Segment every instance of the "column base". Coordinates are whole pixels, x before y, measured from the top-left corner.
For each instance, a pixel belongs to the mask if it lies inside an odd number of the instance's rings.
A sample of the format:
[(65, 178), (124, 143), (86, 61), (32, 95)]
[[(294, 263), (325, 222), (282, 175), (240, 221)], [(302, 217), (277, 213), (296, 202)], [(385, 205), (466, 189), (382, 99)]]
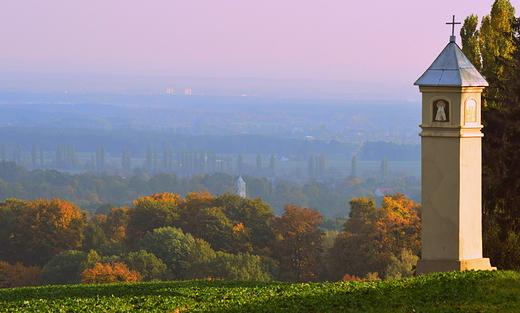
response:
[(437, 272), (459, 271), (472, 270), (496, 270), (496, 267), (491, 266), (489, 258), (477, 258), (479, 259), (459, 260), (419, 260), (416, 269), (416, 276)]

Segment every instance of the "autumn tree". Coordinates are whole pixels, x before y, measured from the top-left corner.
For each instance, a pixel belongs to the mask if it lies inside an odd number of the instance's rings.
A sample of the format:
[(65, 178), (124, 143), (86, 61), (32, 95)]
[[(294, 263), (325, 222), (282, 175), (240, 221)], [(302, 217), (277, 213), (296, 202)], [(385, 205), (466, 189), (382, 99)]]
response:
[(81, 274), (81, 283), (88, 284), (116, 283), (125, 282), (138, 282), (142, 280), (142, 276), (139, 272), (130, 270), (126, 264), (122, 263), (95, 263), (93, 268), (89, 268), (84, 270)]
[(0, 288), (12, 288), (17, 287), (38, 286), (39, 282), (38, 281), (40, 274), (41, 269), (37, 266), (32, 266), (26, 267), (19, 263), (15, 263), (14, 265), (8, 264), (10, 263), (0, 261)]
[(421, 247), (420, 219), (419, 215), (420, 205), (415, 203), (411, 200), (407, 199), (405, 195), (397, 192), (395, 195), (383, 197), (381, 209), (384, 213), (376, 225), (376, 231), (371, 238), (375, 244), (381, 248), (380, 253), (388, 255), (398, 256), (405, 247), (418, 256)]
[(385, 277), (388, 265), (393, 257), (399, 256), (402, 250), (406, 248), (411, 250), (414, 255), (418, 255), (420, 248), (420, 230), (419, 205), (408, 199), (402, 194), (398, 193), (392, 196), (385, 196), (382, 202), (382, 207), (377, 207), (373, 198), (363, 198), (353, 199), (350, 203), (349, 219), (345, 222), (344, 231), (338, 235), (333, 245), (327, 252), (326, 258), (332, 280), (339, 280), (346, 274), (362, 277), (366, 277), (368, 273), (376, 273), (380, 277)]
[(42, 266), (46, 263), (54, 256), (64, 251), (78, 247), (81, 241), (82, 232), (86, 219), (86, 213), (68, 201), (63, 201), (59, 199), (51, 200), (35, 200), (28, 202), (17, 200), (7, 200), (6, 202), (0, 203), (0, 207), (12, 207), (16, 212), (16, 218), (13, 219), (9, 229), (10, 243), (12, 258), (26, 265), (37, 265)]
[(280, 279), (284, 281), (292, 281), (296, 282), (315, 281), (318, 279), (318, 274), (321, 264), (321, 246), (323, 238), (323, 233), (318, 227), (323, 218), (321, 214), (315, 210), (304, 208), (291, 204), (287, 204), (284, 208), (285, 212), (282, 216), (273, 218), (272, 223), (276, 234), (275, 247), (277, 259), (280, 261)]
[(115, 208), (110, 211), (106, 217), (105, 221), (99, 224), (99, 225), (103, 230), (108, 238), (118, 241), (122, 242), (127, 236), (128, 226), (130, 219), (129, 213), (130, 209), (129, 207), (121, 207), (119, 208)]

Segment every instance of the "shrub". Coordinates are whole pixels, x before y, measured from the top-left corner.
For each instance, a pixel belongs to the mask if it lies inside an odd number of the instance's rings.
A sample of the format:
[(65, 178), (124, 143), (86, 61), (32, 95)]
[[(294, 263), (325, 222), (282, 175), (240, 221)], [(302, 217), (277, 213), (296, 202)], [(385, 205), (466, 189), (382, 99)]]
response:
[(128, 269), (127, 265), (123, 263), (109, 263), (105, 264), (99, 263), (95, 263), (93, 269), (85, 269), (81, 274), (81, 283), (90, 284), (112, 283), (121, 282), (138, 282), (142, 279), (142, 275), (137, 271), (133, 271)]

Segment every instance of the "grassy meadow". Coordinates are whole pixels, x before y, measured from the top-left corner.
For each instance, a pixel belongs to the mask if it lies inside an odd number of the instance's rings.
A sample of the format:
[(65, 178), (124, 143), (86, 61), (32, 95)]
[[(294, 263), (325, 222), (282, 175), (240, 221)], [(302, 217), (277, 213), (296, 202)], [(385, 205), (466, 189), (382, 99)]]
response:
[(0, 312), (130, 312), (134, 311), (153, 312), (348, 312), (520, 312), (520, 273), (509, 271), (460, 272), (439, 273), (413, 278), (384, 281), (362, 282), (310, 283), (254, 282), (230, 281), (193, 281), (56, 286), (14, 288), (0, 290)]

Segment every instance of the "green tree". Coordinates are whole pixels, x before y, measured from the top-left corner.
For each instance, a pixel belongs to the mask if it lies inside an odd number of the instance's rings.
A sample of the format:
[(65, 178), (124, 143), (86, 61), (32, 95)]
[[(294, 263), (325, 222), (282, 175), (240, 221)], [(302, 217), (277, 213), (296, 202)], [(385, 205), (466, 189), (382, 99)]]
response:
[(351, 160), (351, 175), (353, 176), (357, 176), (358, 164), (357, 157), (358, 156), (354, 155)]
[(275, 171), (276, 166), (276, 162), (274, 154), (272, 153), (270, 157), (270, 164), (271, 176), (273, 176), (274, 177), (276, 172)]
[(90, 165), (90, 170), (96, 170), (98, 168), (95, 156), (92, 152), (91, 156)]
[(141, 273), (143, 277), (142, 281), (152, 281), (165, 280), (169, 279), (170, 275), (167, 268), (166, 264), (160, 259), (155, 256), (155, 255), (144, 250), (142, 250), (135, 252), (131, 252), (121, 257), (121, 261), (125, 263), (129, 268), (131, 270), (136, 271)]
[(84, 270), (84, 265), (87, 258), (87, 253), (85, 252), (74, 250), (67, 250), (55, 256), (44, 266), (40, 275), (40, 285), (56, 285), (79, 284), (81, 279), (80, 273)]
[(203, 274), (204, 278), (208, 278), (232, 280), (253, 281), (268, 281), (272, 279), (271, 275), (267, 272), (263, 263), (261, 257), (247, 253), (230, 254), (218, 251), (211, 261)]
[(169, 173), (161, 173), (156, 174), (148, 180), (148, 185), (152, 193), (157, 194), (168, 192), (175, 192), (178, 188), (179, 183), (175, 174)]
[(169, 150), (167, 146), (164, 150), (163, 155), (163, 169), (165, 172), (169, 171), (170, 166), (169, 163), (170, 158), (169, 157)]
[(121, 167), (126, 170), (131, 170), (132, 166), (131, 165), (131, 160), (130, 149), (126, 147), (124, 147), (122, 151), (121, 165), (122, 165)]
[(177, 226), (180, 224), (179, 219), (179, 195), (168, 193), (163, 193), (161, 194), (157, 194), (147, 197), (139, 197), (134, 203), (135, 207), (128, 210), (127, 241), (131, 247), (132, 246), (147, 233), (155, 229), (168, 226)]
[(197, 238), (201, 238), (211, 244), (212, 248), (216, 250), (229, 251), (236, 244), (233, 240), (233, 222), (228, 218), (224, 212), (224, 208), (215, 206), (215, 198), (208, 193), (198, 194), (200, 193), (189, 193), (186, 197), (180, 204), (180, 218), (183, 222), (181, 227), (183, 231), (192, 235)]
[(243, 174), (244, 166), (244, 164), (243, 155), (241, 151), (238, 155), (237, 160), (237, 171), (239, 175)]
[(56, 157), (56, 166), (58, 167), (62, 167), (63, 165), (63, 157), (64, 159), (63, 153), (64, 155), (62, 144), (58, 142), (58, 143), (55, 155)]
[(386, 181), (388, 177), (388, 159), (386, 156), (382, 158), (380, 167), (381, 177), (383, 181)]
[(146, 157), (146, 171), (150, 173), (152, 171), (153, 165), (153, 150), (151, 146), (152, 145), (148, 145)]
[(85, 228), (83, 228), (82, 234), (83, 236), (81, 246), (81, 250), (87, 252), (91, 250), (97, 250), (103, 243), (107, 241), (107, 238), (101, 227), (93, 223), (89, 222)]
[(257, 175), (261, 175), (262, 173), (262, 158), (260, 153), (257, 154), (256, 163)]
[(44, 144), (45, 143), (41, 142), (40, 147), (40, 151), (39, 155), (40, 159), (40, 166), (44, 167)]
[(461, 28), (460, 33), (462, 44), (462, 51), (474, 66), (477, 70), (481, 70), (481, 56), (480, 52), (479, 41), (480, 33), (478, 29), (478, 16), (472, 14), (466, 18)]
[(193, 259), (193, 255), (201, 251), (193, 251), (200, 247), (195, 238), (190, 234), (185, 234), (180, 228), (165, 227), (155, 229), (151, 232), (147, 233), (138, 243), (136, 247), (139, 250), (144, 250), (150, 253), (152, 253), (163, 261), (171, 272), (174, 279), (180, 280), (185, 279), (192, 264), (196, 264), (198, 261)]
[(36, 141), (33, 141), (32, 150), (31, 152), (32, 166), (35, 167), (37, 166), (38, 153), (38, 149), (37, 146)]
[(520, 213), (519, 199), (517, 190), (520, 186), (517, 179), (520, 172), (517, 165), (520, 158), (520, 143), (518, 139), (520, 132), (518, 121), (520, 117), (519, 101), (520, 95), (520, 73), (519, 66), (520, 56), (519, 23), (514, 17), (515, 11), (508, 0), (495, 0), (492, 6), (491, 13), (483, 18), (480, 29), (479, 46), (482, 56), (482, 72), (489, 84), (483, 94), (482, 120), (484, 137), (482, 142), (483, 172), (483, 233), (484, 255), (491, 258), (492, 264), (502, 269), (519, 269), (520, 255), (520, 239), (517, 235), (520, 231)]
[(407, 277), (414, 277), (414, 268), (416, 267), (419, 257), (411, 251), (407, 249), (403, 249), (398, 256), (391, 255), (389, 263), (386, 271), (386, 275), (385, 279), (397, 279)]
[(310, 154), (308, 160), (307, 170), (309, 178), (310, 177), (314, 177), (315, 175), (315, 164), (314, 155), (312, 154)]
[(325, 153), (321, 153), (318, 157), (317, 155), (317, 160), (316, 165), (318, 174), (320, 177), (324, 177), (325, 176), (326, 166), (326, 157)]
[(5, 142), (3, 141), (2, 143), (0, 152), (2, 161), (6, 161), (7, 155), (7, 147)]
[(492, 6), (490, 14), (483, 17), (481, 24), (479, 40), (479, 46), (482, 58), (482, 73), (491, 84), (484, 92), (487, 105), (491, 106), (499, 104), (496, 100), (500, 95), (499, 92), (499, 84), (505, 84), (508, 77), (510, 77), (512, 68), (506, 62), (511, 60), (516, 48), (514, 43), (513, 34), (513, 24), (515, 21), (515, 9), (508, 0), (495, 0)]

